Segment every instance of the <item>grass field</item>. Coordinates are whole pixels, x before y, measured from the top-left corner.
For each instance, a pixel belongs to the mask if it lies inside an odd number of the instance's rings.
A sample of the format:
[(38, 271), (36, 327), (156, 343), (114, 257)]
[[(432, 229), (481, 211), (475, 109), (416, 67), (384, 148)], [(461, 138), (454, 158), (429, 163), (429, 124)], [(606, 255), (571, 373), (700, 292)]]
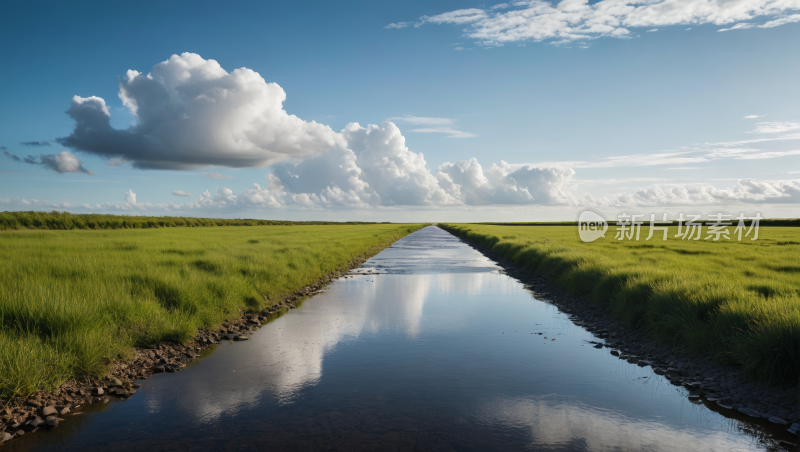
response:
[(580, 242), (577, 226), (510, 226), (467, 224), (442, 224), (443, 228), (461, 237), (482, 245), (522, 266), (548, 276), (575, 295), (588, 295), (596, 302), (608, 304), (613, 313), (630, 325), (644, 326), (657, 339), (670, 343), (688, 352), (709, 354), (719, 361), (738, 364), (753, 378), (772, 384), (800, 385), (800, 227), (761, 227), (758, 240), (729, 241), (688, 241), (674, 238), (678, 228), (670, 228), (668, 241), (644, 240), (648, 234), (647, 227), (643, 228), (640, 241), (614, 241), (614, 227), (610, 229), (605, 238), (589, 243)]
[(213, 328), (237, 315), (240, 309), (257, 311), (334, 271), (346, 268), (352, 258), (370, 256), (423, 225), (376, 225), (300, 226), (233, 226), (222, 228), (181, 228), (89, 231), (13, 230), (0, 232), (0, 396), (25, 395), (40, 389), (52, 389), (75, 375), (102, 375), (111, 361), (125, 356), (133, 347), (147, 346), (161, 341), (186, 342), (201, 328)]
[(19, 229), (69, 230), (80, 229), (140, 229), (174, 227), (207, 227), (240, 226), (291, 225), (331, 225), (354, 224), (377, 224), (362, 222), (340, 222), (308, 221), (302, 222), (275, 220), (239, 219), (199, 218), (191, 217), (145, 216), (102, 214), (75, 214), (63, 211), (42, 212), (38, 211), (5, 211), (0, 213), (0, 230)]

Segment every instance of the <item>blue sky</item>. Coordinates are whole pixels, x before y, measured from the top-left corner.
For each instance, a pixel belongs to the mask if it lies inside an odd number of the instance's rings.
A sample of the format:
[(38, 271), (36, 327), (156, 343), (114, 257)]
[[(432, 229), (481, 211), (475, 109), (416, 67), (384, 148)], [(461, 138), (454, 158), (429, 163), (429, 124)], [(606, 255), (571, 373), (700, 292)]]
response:
[[(0, 210), (60, 210), (160, 215), (302, 219), (451, 220), (474, 221), (497, 220), (573, 219), (580, 207), (595, 207), (611, 214), (624, 209), (760, 211), (771, 217), (796, 217), (800, 195), (800, 129), (800, 59), (795, 48), (800, 39), (800, 2), (716, 2), (654, 2), (650, 9), (624, 1), (535, 3), (504, 5), (463, 1), (419, 2), (273, 2), (217, 4), (207, 2), (121, 3), (5, 2), (0, 8), (0, 47), (6, 63), (0, 74), (0, 147)], [(94, 123), (107, 121), (107, 132), (81, 135), (75, 125)], [(238, 67), (251, 70), (265, 81), (231, 76)], [(171, 81), (146, 83), (147, 74), (175, 74)], [(240, 94), (241, 102), (219, 93), (224, 88)], [(188, 80), (175, 75), (178, 67), (190, 68)], [(119, 95), (121, 88), (130, 90), (127, 107)], [(280, 89), (287, 96), (280, 109)]]

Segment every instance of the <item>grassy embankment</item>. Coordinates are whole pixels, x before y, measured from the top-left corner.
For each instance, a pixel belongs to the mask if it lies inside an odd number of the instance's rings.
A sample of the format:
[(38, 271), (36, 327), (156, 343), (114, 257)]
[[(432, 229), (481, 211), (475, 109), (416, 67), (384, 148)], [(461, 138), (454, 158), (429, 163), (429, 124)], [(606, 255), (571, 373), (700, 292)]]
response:
[(589, 295), (594, 302), (607, 304), (613, 313), (630, 325), (644, 327), (656, 338), (689, 352), (709, 354), (719, 361), (742, 365), (744, 371), (755, 379), (771, 384), (800, 385), (800, 229), (784, 227), (761, 227), (758, 240), (730, 241), (688, 241), (674, 238), (678, 228), (670, 228), (669, 239), (663, 242), (658, 230), (651, 241), (645, 241), (649, 228), (643, 227), (640, 241), (614, 241), (615, 227), (610, 228), (605, 238), (586, 244), (579, 240), (577, 226), (510, 226), (467, 224), (442, 224), (443, 228), (461, 237), (490, 249), (523, 267), (545, 275), (575, 295)]
[(255, 226), (86, 231), (18, 230), (0, 232), (0, 396), (25, 395), (40, 389), (53, 389), (73, 375), (103, 375), (109, 362), (124, 356), (134, 347), (145, 347), (162, 341), (183, 342), (190, 340), (199, 328), (213, 328), (238, 315), (240, 309), (257, 311), (335, 271), (344, 269), (353, 258), (370, 256), (423, 225), (368, 225), (308, 226)]

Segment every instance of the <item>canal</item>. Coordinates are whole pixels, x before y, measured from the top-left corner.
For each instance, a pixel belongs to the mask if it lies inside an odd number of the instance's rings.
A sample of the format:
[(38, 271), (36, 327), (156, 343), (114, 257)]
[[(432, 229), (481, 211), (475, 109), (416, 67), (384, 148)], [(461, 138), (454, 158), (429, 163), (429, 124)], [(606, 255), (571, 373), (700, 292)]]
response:
[(549, 303), (537, 300), (523, 284), (507, 275), (491, 260), (441, 229), (432, 226), (413, 233), (369, 260), (350, 277), (340, 279), (296, 309), (260, 329), (246, 342), (224, 343), (179, 373), (153, 375), (130, 400), (88, 405), (77, 416), (69, 416), (54, 431), (29, 434), (2, 447), (11, 451), (47, 450), (228, 451), (263, 450), (410, 450), (451, 451), (505, 450), (580, 451), (768, 450), (775, 445), (767, 434), (742, 420), (728, 418), (698, 401), (688, 400), (686, 388), (674, 386), (647, 367), (638, 366), (612, 356), (607, 348), (596, 349), (588, 341), (599, 340)]

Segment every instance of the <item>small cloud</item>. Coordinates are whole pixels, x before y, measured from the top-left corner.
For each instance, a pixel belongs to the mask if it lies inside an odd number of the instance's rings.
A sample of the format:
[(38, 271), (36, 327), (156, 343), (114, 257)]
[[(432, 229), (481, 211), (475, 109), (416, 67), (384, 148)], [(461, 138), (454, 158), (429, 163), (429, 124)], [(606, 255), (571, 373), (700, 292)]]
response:
[(645, 32), (649, 33), (653, 32), (657, 32), (659, 30), (656, 28), (648, 30)]
[(128, 163), (128, 160), (121, 158), (111, 158), (106, 164), (107, 166), (111, 166), (116, 167), (122, 166), (127, 163)]
[(688, 28), (686, 28), (685, 31), (688, 31), (693, 29), (690, 27)]
[(426, 128), (414, 129), (410, 130), (411, 132), (426, 133), (443, 133), (448, 134), (448, 138), (467, 138), (476, 137), (478, 135), (450, 128), (444, 127), (434, 127), (432, 128)]
[(772, 28), (786, 24), (800, 21), (800, 14), (795, 14), (787, 16), (781, 18), (766, 22), (765, 24), (759, 26), (759, 28)]
[(745, 116), (744, 119), (754, 119), (766, 116), (767, 115), (747, 115), (749, 116)]
[(204, 176), (204, 177), (212, 179), (225, 180), (235, 179), (235, 177), (230, 176), (221, 174), (219, 173), (207, 173), (202, 175)]
[(460, 51), (464, 50), (464, 47), (455, 47), (454, 50)]
[(411, 115), (406, 115), (401, 117), (395, 117), (387, 118), (388, 121), (403, 122), (418, 125), (449, 125), (454, 123), (456, 120), (448, 118), (428, 117), (419, 117)]
[(425, 117), (420, 117), (409, 115), (404, 116), (388, 118), (387, 121), (403, 122), (415, 125), (434, 126), (409, 130), (412, 132), (427, 133), (444, 133), (450, 135), (447, 137), (462, 138), (476, 137), (477, 135), (452, 128), (443, 126), (453, 125), (456, 120), (449, 118)]
[(48, 141), (31, 141), (27, 142), (21, 142), (22, 145), (30, 147), (36, 147), (51, 146), (51, 143)]
[(732, 27), (718, 30), (718, 32), (722, 32), (741, 29), (749, 29), (755, 27), (755, 24), (745, 23), (740, 23), (738, 24), (737, 24)]
[(800, 130), (800, 123), (790, 122), (760, 122), (755, 124), (756, 127), (754, 131), (746, 133), (781, 133), (793, 131)]
[(24, 160), (25, 163), (36, 165), (41, 165), (48, 169), (61, 173), (84, 173), (90, 175), (95, 175), (92, 171), (88, 170), (82, 166), (82, 163), (76, 156), (65, 151), (63, 151), (58, 154), (41, 154), (37, 157), (29, 154)]
[(181, 197), (188, 197), (192, 196), (190, 192), (188, 192), (181, 190), (176, 190), (172, 192), (172, 196), (173, 195)]
[[(4, 155), (10, 158), (14, 161), (16, 162), (20, 162), (21, 160), (18, 156), (11, 154), (6, 151), (4, 151)], [(6, 149), (4, 146), (2, 149)]]
[(8, 149), (4, 146), (0, 146), (0, 150), (5, 150)]
[(413, 22), (399, 22), (395, 23), (391, 23), (382, 28), (386, 29), (400, 29), (405, 28), (413, 24)]

